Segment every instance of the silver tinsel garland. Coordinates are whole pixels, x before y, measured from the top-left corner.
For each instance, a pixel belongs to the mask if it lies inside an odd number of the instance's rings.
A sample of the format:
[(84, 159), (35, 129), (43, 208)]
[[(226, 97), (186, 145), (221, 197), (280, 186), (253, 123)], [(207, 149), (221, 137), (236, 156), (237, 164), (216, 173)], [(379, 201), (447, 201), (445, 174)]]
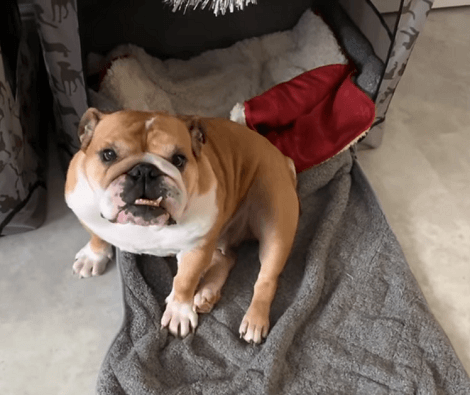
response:
[(183, 9), (183, 11), (186, 11), (188, 7), (195, 9), (200, 6), (202, 10), (208, 6), (213, 10), (213, 11), (216, 16), (220, 13), (220, 14), (224, 15), (228, 9), (231, 13), (235, 10), (243, 10), (245, 6), (247, 6), (250, 4), (256, 4), (257, 0), (163, 0), (163, 2), (172, 6), (173, 12)]

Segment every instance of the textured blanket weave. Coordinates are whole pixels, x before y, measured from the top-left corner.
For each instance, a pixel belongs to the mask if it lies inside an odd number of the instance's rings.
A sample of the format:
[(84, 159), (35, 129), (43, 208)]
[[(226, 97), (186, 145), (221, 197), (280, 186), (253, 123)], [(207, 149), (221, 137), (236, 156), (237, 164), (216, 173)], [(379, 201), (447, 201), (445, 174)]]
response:
[(238, 327), (251, 299), (253, 285), (259, 270), (257, 243), (247, 243), (240, 248), (238, 262), (225, 285), (222, 298), (211, 313), (200, 316), (200, 324), (195, 333), (182, 340), (170, 336), (159, 324), (166, 297), (170, 291), (175, 268), (175, 260), (120, 253), (118, 260), (124, 288), (125, 320), (102, 366), (98, 384), (98, 394), (182, 394), (233, 395), (292, 394), (423, 394), (470, 394), (470, 381), (447, 338), (432, 316), (414, 278), (366, 180), (349, 152), (344, 152), (330, 161), (299, 174), (299, 190), (302, 206), (302, 214), (295, 246), (281, 278), (271, 314), (272, 327), (265, 344), (252, 346), (239, 339)]

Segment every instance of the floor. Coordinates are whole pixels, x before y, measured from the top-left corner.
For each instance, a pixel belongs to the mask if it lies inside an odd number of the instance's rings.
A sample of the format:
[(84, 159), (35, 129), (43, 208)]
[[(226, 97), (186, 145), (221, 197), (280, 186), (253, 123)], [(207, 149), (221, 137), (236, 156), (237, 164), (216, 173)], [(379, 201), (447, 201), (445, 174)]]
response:
[(470, 122), (470, 37), (467, 32), (470, 19), (470, 7), (431, 11), (422, 34), (418, 40), (389, 110), (384, 141), (379, 149), (359, 152), (359, 160), (377, 194), (390, 223), (402, 247), (412, 270), (435, 316), (449, 337), (466, 370), (470, 372)]
[[(470, 67), (468, 25), (470, 18), (470, 8), (433, 11), (418, 42), (390, 108), (384, 140), (380, 149), (359, 152), (359, 159), (377, 194), (392, 227), (396, 233), (411, 267), (435, 315), (448, 335), (466, 369), (470, 373), (470, 199)], [(92, 279), (80, 280), (72, 275), (71, 267), (75, 253), (87, 242), (87, 235), (62, 200), (63, 179), (53, 156), (49, 182), (48, 216), (44, 226), (33, 232), (0, 239), (0, 318), (0, 395), (32, 394), (37, 395), (65, 394), (80, 395), (93, 393), (99, 367), (113, 338), (118, 330), (122, 319), (121, 293), (118, 273), (114, 264), (103, 276)]]

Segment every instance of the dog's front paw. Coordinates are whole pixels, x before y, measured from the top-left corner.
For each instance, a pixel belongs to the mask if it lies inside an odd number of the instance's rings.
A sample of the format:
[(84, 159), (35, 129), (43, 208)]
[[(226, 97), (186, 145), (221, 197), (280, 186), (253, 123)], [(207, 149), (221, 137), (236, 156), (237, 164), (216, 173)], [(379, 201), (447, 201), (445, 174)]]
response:
[(251, 343), (260, 344), (265, 337), (266, 339), (269, 329), (269, 314), (263, 313), (252, 307), (250, 307), (244, 317), (241, 324), (239, 329), (240, 337), (244, 339), (246, 342)]
[(170, 333), (175, 336), (186, 337), (189, 333), (194, 331), (198, 324), (198, 314), (194, 311), (192, 302), (181, 302), (175, 301), (171, 294), (167, 299), (167, 305), (161, 321), (162, 327), (168, 327)]
[(98, 253), (94, 252), (91, 248), (90, 243), (87, 243), (76, 255), (74, 264), (73, 265), (73, 273), (78, 274), (80, 278), (84, 277), (97, 276), (103, 273), (109, 260), (111, 260), (113, 256), (112, 246), (108, 245), (104, 250)]

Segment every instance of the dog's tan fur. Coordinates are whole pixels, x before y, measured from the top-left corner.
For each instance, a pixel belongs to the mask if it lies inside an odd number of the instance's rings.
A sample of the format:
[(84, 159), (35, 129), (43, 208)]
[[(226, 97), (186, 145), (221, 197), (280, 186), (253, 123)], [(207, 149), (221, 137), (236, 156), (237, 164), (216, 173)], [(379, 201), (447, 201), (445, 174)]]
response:
[[(259, 240), (260, 273), (254, 287), (253, 298), (240, 327), (240, 333), (247, 341), (259, 343), (268, 333), (270, 307), (275, 294), (278, 278), (283, 269), (291, 249), (296, 231), (299, 213), (295, 174), (292, 161), (275, 148), (267, 139), (248, 128), (224, 119), (171, 116), (167, 114), (131, 111), (104, 114), (90, 108), (82, 119), (79, 128), (83, 148), (73, 158), (68, 171), (65, 194), (68, 202), (75, 202), (82, 188), (106, 188), (115, 176), (123, 172), (118, 163), (108, 168), (101, 162), (97, 153), (108, 146), (114, 146), (123, 159), (138, 158), (148, 153), (167, 159), (177, 146), (189, 160), (181, 175), (190, 202), (215, 190), (215, 206), (207, 209), (216, 214), (208, 231), (191, 248), (177, 252), (178, 269), (162, 320), (162, 326), (168, 326), (171, 333), (186, 335), (198, 320), (190, 311), (209, 312), (220, 297), (220, 291), (236, 259), (234, 249), (241, 241), (252, 237)], [(114, 231), (112, 227), (100, 234), (94, 234), (93, 225), (83, 221), (92, 235), (91, 250), (100, 257), (109, 247), (106, 234)], [(150, 244), (158, 244), (160, 240), (149, 240)], [(76, 203), (70, 203), (75, 212)], [(127, 234), (132, 240), (133, 234)]]

